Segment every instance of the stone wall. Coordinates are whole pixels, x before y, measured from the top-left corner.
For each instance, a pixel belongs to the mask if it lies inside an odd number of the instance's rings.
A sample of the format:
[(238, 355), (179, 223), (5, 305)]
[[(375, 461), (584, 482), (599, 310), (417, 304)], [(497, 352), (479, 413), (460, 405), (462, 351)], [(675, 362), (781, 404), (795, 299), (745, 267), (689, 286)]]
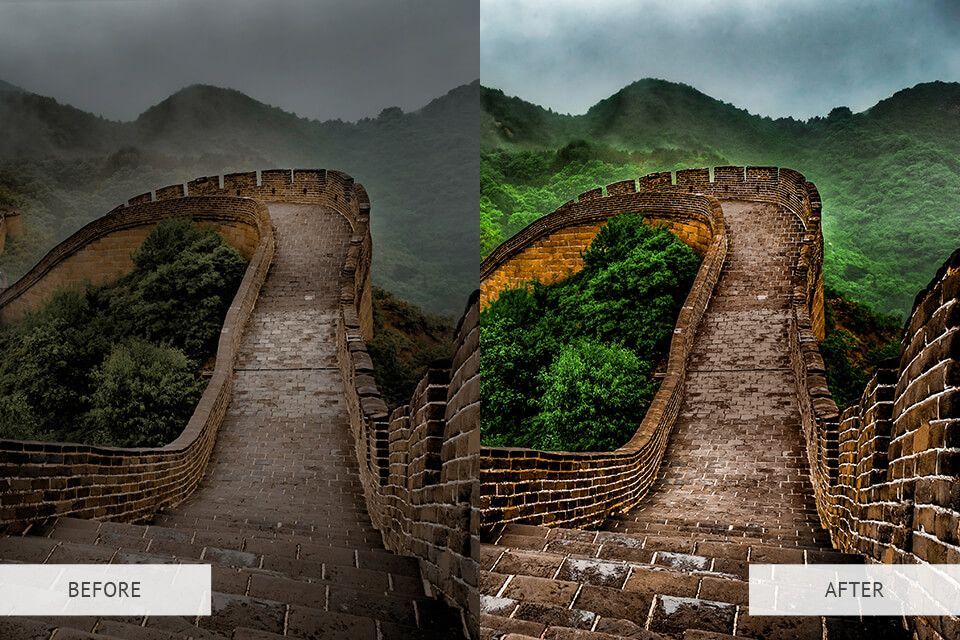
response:
[(418, 385), (409, 403), (388, 413), (373, 378), (373, 366), (364, 341), (355, 304), (358, 300), (355, 281), (364, 276), (347, 264), (341, 286), (342, 316), (338, 339), (339, 360), (347, 388), (347, 402), (356, 439), (362, 480), (372, 521), (383, 534), (387, 549), (419, 558), (422, 575), (439, 595), (464, 612), (465, 632), (472, 637), (478, 637), (479, 517), (477, 510), (479, 495), (479, 293), (473, 295), (456, 330), (455, 352), (451, 361), (434, 363)]
[(212, 198), (179, 198), (174, 205), (168, 202), (146, 202), (116, 209), (110, 214), (87, 225), (51, 251), (29, 272), (0, 295), (0, 322), (16, 321), (31, 311), (43, 306), (58, 290), (77, 286), (107, 284), (130, 272), (134, 267), (132, 256), (160, 220), (172, 217), (190, 218), (201, 226), (213, 228), (248, 260), (252, 258), (259, 244), (260, 236), (255, 218), (246, 212), (251, 204), (236, 205), (237, 199)]
[[(805, 394), (805, 428), (818, 509), (837, 549), (862, 554), (876, 563), (960, 563), (960, 249), (942, 267), (926, 289), (919, 294), (903, 334), (900, 354), (874, 374), (858, 403), (837, 416), (835, 409), (823, 402), (821, 374), (822, 363), (804, 342), (795, 352), (794, 367)], [(943, 640), (960, 637), (960, 620), (954, 617), (922, 617), (910, 619), (918, 638)]]
[[(519, 286), (534, 278), (557, 279), (582, 267), (581, 254), (604, 221), (619, 213), (640, 212), (654, 224), (665, 224), (705, 258), (679, 317), (671, 347), (666, 375), (635, 436), (624, 446), (614, 452), (592, 453), (550, 452), (511, 448), (481, 448), (482, 526), (485, 530), (507, 522), (565, 526), (594, 526), (613, 513), (625, 511), (639, 503), (656, 477), (683, 395), (687, 361), (701, 317), (708, 305), (727, 253), (720, 200), (749, 200), (775, 203), (796, 215), (803, 232), (795, 274), (794, 301), (815, 352), (817, 336), (823, 336), (822, 239), (820, 228), (820, 200), (817, 189), (796, 171), (771, 167), (719, 167), (652, 174), (589, 191), (525, 228), (492, 252), (481, 266), (482, 302), (487, 303), (507, 287)], [(824, 380), (821, 388), (832, 406)]]
[(31, 524), (56, 515), (133, 521), (145, 519), (162, 507), (178, 504), (191, 493), (201, 479), (230, 398), (234, 363), (244, 329), (274, 254), (274, 238), (267, 209), (256, 200), (222, 197), (186, 198), (160, 203), (148, 203), (121, 207), (88, 225), (52, 250), (37, 266), (0, 296), (0, 318), (18, 317), (44, 300), (55, 290), (46, 284), (45, 277), (53, 277), (58, 286), (69, 282), (64, 265), (70, 265), (70, 278), (83, 266), (91, 266), (94, 281), (106, 274), (119, 275), (111, 264), (104, 272), (94, 261), (76, 260), (93, 246), (109, 246), (112, 234), (125, 240), (167, 218), (189, 217), (227, 227), (248, 229), (242, 235), (256, 238), (256, 248), (237, 293), (227, 313), (218, 346), (215, 370), (188, 424), (177, 440), (162, 448), (125, 449), (65, 443), (31, 442), (0, 440), (0, 530), (22, 531)]
[[(677, 320), (665, 377), (645, 416), (638, 416), (639, 429), (628, 443), (616, 451), (597, 453), (549, 452), (515, 448), (481, 448), (482, 528), (488, 529), (507, 522), (572, 526), (596, 525), (612, 513), (635, 506), (653, 483), (683, 396), (686, 363), (701, 318), (707, 306), (724, 263), (727, 247), (722, 211), (717, 200), (697, 194), (636, 190), (634, 183), (627, 181), (608, 186), (606, 197), (598, 188), (537, 221), (493, 252), (481, 267), (481, 291), (489, 301), (505, 287), (519, 285), (535, 277), (557, 277), (580, 267), (580, 251), (589, 244), (588, 229), (594, 232), (610, 217), (625, 212), (641, 213), (654, 223), (682, 231), (693, 246), (703, 253), (703, 262)], [(559, 264), (543, 257), (561, 239), (571, 242)]]

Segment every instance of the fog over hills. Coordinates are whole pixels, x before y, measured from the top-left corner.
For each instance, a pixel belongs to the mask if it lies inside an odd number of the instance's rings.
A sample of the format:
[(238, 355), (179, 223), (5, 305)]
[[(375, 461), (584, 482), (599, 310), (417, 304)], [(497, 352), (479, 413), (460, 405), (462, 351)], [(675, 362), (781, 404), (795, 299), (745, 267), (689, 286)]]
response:
[(374, 277), (377, 284), (432, 311), (458, 317), (467, 295), (478, 283), (476, 203), (478, 163), (479, 81), (453, 89), (418, 110), (406, 113), (397, 108), (384, 109), (379, 116), (354, 122), (310, 120), (258, 101), (234, 90), (204, 85), (188, 86), (148, 109), (132, 122), (115, 122), (35, 94), (4, 91), (0, 83), (0, 199), (22, 205), (29, 233), (23, 241), (11, 244), (0, 265), (12, 277), (18, 277), (58, 241), (131, 196), (156, 187), (202, 175), (276, 167), (323, 167), (344, 170), (366, 186), (371, 198), (375, 254)]
[(796, 168), (817, 184), (823, 198), (827, 283), (850, 297), (884, 311), (907, 312), (916, 294), (960, 242), (960, 83), (927, 82), (899, 91), (858, 114), (843, 106), (804, 121), (791, 118), (770, 119), (715, 99), (690, 86), (656, 79), (644, 79), (630, 84), (578, 116), (562, 115), (491, 88), (481, 88), (481, 129), (483, 192), (481, 225), (485, 248), (575, 195), (587, 180), (621, 179), (641, 173), (708, 164), (780, 165)]

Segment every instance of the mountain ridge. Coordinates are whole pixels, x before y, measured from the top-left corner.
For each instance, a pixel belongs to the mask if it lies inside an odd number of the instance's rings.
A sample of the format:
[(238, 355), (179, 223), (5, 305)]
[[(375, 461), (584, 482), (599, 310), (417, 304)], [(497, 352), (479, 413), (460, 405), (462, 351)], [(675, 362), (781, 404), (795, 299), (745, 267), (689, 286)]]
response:
[(377, 117), (350, 122), (310, 120), (257, 100), (241, 92), (210, 85), (189, 85), (144, 111), (135, 121), (112, 122), (50, 98), (31, 94), (0, 93), (0, 187), (25, 203), (24, 212), (36, 232), (29, 242), (12, 244), (0, 259), (0, 269), (17, 278), (58, 241), (138, 192), (195, 177), (270, 167), (325, 167), (343, 170), (365, 185), (373, 202), (374, 274), (377, 284), (429, 311), (456, 317), (477, 280), (476, 181), (479, 159), (479, 81), (456, 87), (413, 112), (387, 108)]
[(764, 117), (711, 97), (690, 86), (657, 79), (644, 79), (626, 86), (579, 115), (562, 115), (494, 88), (482, 87), (481, 142), (481, 245), (484, 252), (558, 205), (597, 184), (585, 184), (590, 179), (616, 181), (646, 173), (713, 164), (786, 166), (800, 171), (818, 186), (823, 198), (827, 282), (848, 297), (886, 312), (907, 313), (913, 297), (960, 242), (960, 94), (960, 83), (936, 81), (905, 88), (857, 114), (842, 106), (806, 120)]

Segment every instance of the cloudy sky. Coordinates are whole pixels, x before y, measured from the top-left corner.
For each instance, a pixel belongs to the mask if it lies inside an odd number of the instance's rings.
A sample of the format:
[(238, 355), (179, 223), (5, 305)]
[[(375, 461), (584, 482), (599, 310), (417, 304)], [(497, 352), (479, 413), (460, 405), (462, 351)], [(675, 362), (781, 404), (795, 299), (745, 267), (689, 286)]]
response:
[(474, 0), (0, 0), (0, 80), (114, 119), (130, 119), (182, 87), (199, 82), (238, 89), (258, 99), (310, 117), (355, 119), (376, 114), (387, 105), (413, 110), (449, 90), (479, 77), (478, 1)]
[(930, 80), (960, 81), (960, 2), (951, 0), (595, 0), (481, 0), (481, 79), (484, 84), (562, 112), (579, 113), (633, 81), (647, 76), (687, 83), (716, 98), (763, 115), (805, 117), (827, 114), (832, 107), (845, 105), (859, 112), (902, 88)]

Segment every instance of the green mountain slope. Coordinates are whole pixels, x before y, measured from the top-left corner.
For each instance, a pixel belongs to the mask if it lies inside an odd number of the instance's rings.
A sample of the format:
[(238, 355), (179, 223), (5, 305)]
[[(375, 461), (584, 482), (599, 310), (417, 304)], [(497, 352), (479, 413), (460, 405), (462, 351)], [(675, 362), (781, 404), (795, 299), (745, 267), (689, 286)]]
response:
[(350, 173), (367, 188), (373, 204), (374, 278), (377, 284), (433, 312), (454, 316), (461, 312), (464, 299), (478, 283), (476, 204), (479, 145), (476, 135), (479, 123), (479, 81), (453, 90), (413, 113), (387, 108), (379, 116), (354, 123), (309, 120), (258, 101), (235, 90), (199, 85), (185, 88), (144, 112), (133, 122), (112, 122), (34, 94), (0, 93), (0, 191), (23, 205), (29, 232), (22, 241), (9, 243), (0, 265), (10, 278), (18, 277), (58, 241), (137, 192), (203, 175), (271, 167), (331, 167)]
[(481, 230), (482, 252), (586, 188), (652, 171), (708, 164), (771, 164), (794, 167), (816, 183), (823, 197), (827, 282), (850, 298), (887, 312), (907, 313), (914, 297), (960, 240), (960, 83), (926, 83), (899, 92), (860, 114), (840, 106), (826, 116), (803, 121), (762, 117), (714, 99), (686, 85), (649, 79), (635, 82), (578, 116), (563, 116), (492, 89), (482, 89)]

